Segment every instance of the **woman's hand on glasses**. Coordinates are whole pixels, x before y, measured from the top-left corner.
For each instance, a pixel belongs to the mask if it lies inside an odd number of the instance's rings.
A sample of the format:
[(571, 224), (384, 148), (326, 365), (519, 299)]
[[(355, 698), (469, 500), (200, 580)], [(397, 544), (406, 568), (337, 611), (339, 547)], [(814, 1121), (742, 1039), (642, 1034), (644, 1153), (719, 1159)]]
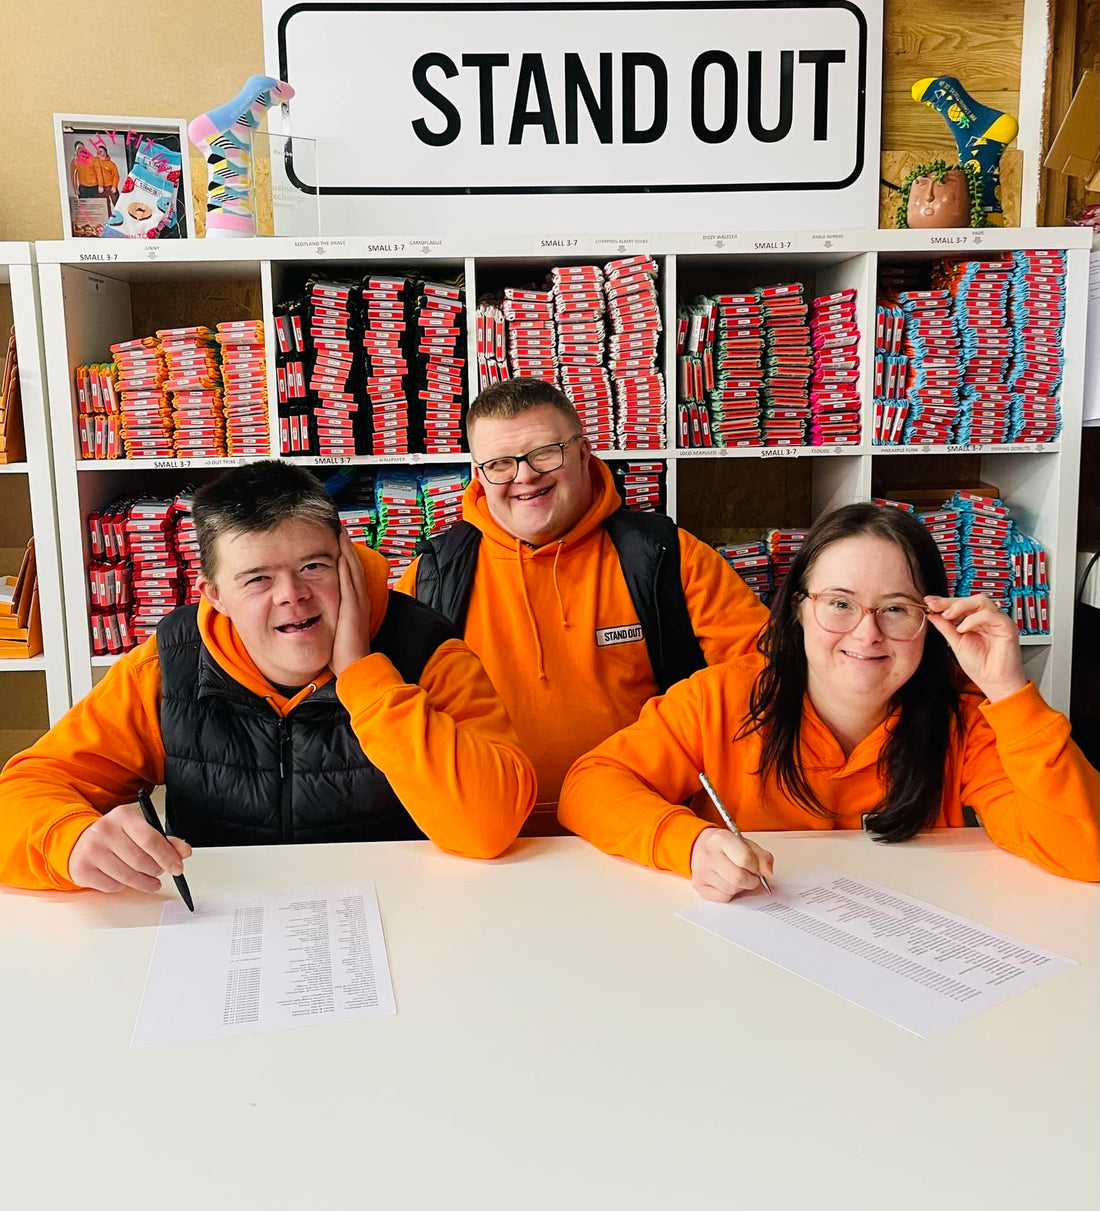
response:
[(1024, 673), (1017, 625), (984, 594), (964, 598), (926, 596), (924, 600), (930, 611), (928, 621), (947, 641), (964, 673), (977, 685), (992, 703), (1021, 690), (1029, 681)]

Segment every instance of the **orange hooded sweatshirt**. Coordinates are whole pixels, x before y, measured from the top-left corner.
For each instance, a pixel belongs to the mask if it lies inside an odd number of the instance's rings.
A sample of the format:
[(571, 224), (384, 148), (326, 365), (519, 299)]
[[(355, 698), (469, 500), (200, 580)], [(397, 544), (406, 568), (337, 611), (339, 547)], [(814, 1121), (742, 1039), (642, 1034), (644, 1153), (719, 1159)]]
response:
[[(558, 813), (564, 824), (605, 851), (689, 877), (693, 843), (704, 829), (724, 826), (699, 786), (698, 773), (705, 770), (739, 827), (746, 831), (861, 828), (861, 815), (874, 809), (884, 788), (877, 762), (894, 716), (889, 717), (847, 756), (805, 698), (801, 730), (802, 765), (813, 791), (833, 815), (816, 816), (783, 796), (772, 778), (758, 778), (762, 741), (758, 733), (733, 741), (748, 711), (749, 695), (763, 659), (757, 658), (703, 670), (646, 706), (639, 720), (578, 761), (567, 776)], [(938, 828), (963, 826), (963, 804), (973, 808), (994, 843), (1057, 874), (1086, 881), (1098, 880), (1098, 776), (1072, 741), (1066, 717), (1048, 707), (1031, 683), (1016, 693), (992, 704), (973, 691), (962, 695), (962, 725), (950, 743)]]
[[(592, 504), (572, 529), (553, 542), (534, 549), (503, 530), (491, 516), (481, 484), (474, 478), (463, 497), (463, 518), (483, 533), (463, 638), (478, 655), (502, 697), (538, 778), (538, 804), (530, 832), (544, 831), (555, 822), (553, 812), (565, 774), (575, 759), (635, 719), (642, 707), (658, 690), (642, 636), (624, 642), (614, 633), (639, 624), (615, 548), (602, 523), (621, 504), (609, 467), (594, 456), (590, 462), (593, 485)], [(769, 612), (717, 551), (680, 529), (681, 576), (689, 615), (708, 664), (751, 652)], [(400, 578), (397, 588), (415, 596), (416, 562)]]
[[(417, 824), (440, 848), (463, 856), (490, 858), (504, 851), (515, 839), (535, 800), (535, 774), (521, 752), (504, 708), (477, 658), (461, 640), (447, 640), (430, 656), (417, 686), (405, 683), (387, 656), (374, 652), (350, 665), (337, 680), (336, 690), (365, 754), (387, 779)], [(68, 857), (79, 835), (103, 813), (120, 804), (134, 801), (140, 787), (163, 783), (165, 755), (159, 726), (160, 672), (155, 635), (114, 664), (100, 683), (31, 748), (11, 758), (0, 777), (0, 883), (35, 889), (76, 890), (68, 875)], [(270, 702), (272, 710), (283, 716), (334, 676), (329, 670), (288, 700), (262, 676), (229, 619), (202, 601), (197, 619), (203, 642), (221, 668), (239, 684)], [(372, 636), (383, 622), (388, 601), (386, 560), (378, 553), (356, 547), (367, 576)]]

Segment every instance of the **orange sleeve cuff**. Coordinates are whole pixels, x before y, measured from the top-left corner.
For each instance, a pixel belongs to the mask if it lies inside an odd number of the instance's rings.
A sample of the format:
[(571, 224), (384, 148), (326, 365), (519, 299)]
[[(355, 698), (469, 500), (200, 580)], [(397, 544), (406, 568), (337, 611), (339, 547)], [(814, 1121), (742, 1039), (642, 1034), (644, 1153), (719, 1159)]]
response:
[(659, 869), (669, 870), (687, 878), (691, 878), (691, 853), (696, 840), (701, 833), (714, 825), (689, 811), (677, 809), (660, 824), (654, 836), (653, 853), (653, 865)]
[(338, 697), (348, 710), (362, 710), (387, 691), (407, 685), (387, 655), (376, 651), (356, 661), (346, 668), (337, 680)]
[(59, 890), (68, 891), (80, 890), (68, 875), (69, 859), (76, 842), (85, 830), (101, 818), (100, 813), (84, 808), (76, 808), (71, 814), (64, 817), (50, 828), (44, 840), (43, 853), (46, 867), (44, 877)]
[(1035, 685), (1029, 681), (1027, 685), (1014, 693), (994, 703), (987, 700), (980, 705), (979, 709), (996, 734), (999, 743), (1010, 747), (1018, 745), (1030, 748), (1034, 746), (1036, 733), (1060, 722), (1065, 724), (1068, 732), (1068, 723), (1063, 716), (1048, 705), (1043, 699)]

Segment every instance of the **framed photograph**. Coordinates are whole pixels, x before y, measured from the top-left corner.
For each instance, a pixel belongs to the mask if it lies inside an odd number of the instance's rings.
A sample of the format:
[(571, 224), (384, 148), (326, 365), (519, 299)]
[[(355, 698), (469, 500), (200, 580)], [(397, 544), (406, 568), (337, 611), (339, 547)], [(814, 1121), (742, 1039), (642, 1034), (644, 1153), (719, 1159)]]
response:
[(53, 115), (62, 212), (66, 219), (66, 237), (87, 238), (177, 239), (191, 236), (193, 228), (189, 162), (190, 147), (184, 119), (145, 118), (65, 114)]

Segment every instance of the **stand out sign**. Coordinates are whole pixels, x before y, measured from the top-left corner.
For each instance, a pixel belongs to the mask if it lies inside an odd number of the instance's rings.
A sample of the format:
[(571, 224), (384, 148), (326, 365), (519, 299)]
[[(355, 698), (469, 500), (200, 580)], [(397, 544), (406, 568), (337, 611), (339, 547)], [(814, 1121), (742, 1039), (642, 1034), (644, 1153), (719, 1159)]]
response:
[(432, 230), (444, 234), (556, 231), (649, 232), (724, 229), (761, 230), (877, 226), (882, 0), (655, 0), (639, 3), (300, 3), (264, 0), (267, 71), (292, 83), (297, 93), (283, 114), (283, 133), (318, 139), (316, 157), (297, 165), (290, 153), (277, 166), (292, 188), (319, 196), (325, 233), (370, 234)]

